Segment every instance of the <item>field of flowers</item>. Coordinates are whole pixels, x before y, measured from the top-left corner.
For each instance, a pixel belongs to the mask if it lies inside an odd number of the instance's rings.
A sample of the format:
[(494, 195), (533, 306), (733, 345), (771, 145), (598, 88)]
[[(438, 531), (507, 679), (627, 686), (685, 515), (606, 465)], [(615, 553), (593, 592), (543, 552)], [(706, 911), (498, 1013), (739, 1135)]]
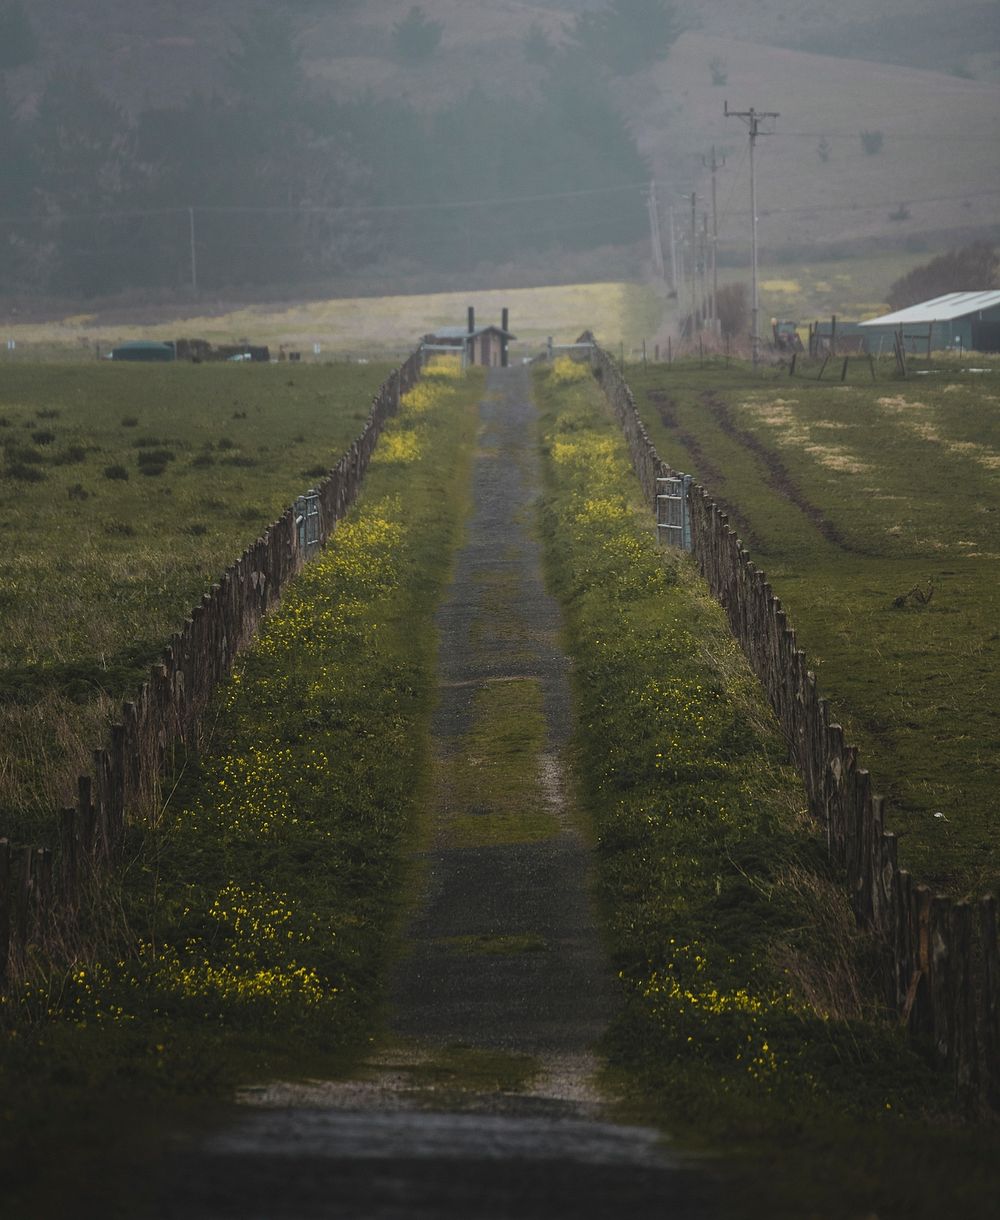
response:
[(925, 883), (954, 894), (995, 892), (1000, 879), (995, 813), (1000, 771), (996, 672), (1000, 610), (1000, 399), (993, 384), (1000, 369), (966, 372), (957, 358), (938, 362), (928, 374), (903, 382), (867, 380), (834, 385), (804, 377), (754, 377), (748, 368), (651, 367), (628, 371), (637, 405), (664, 460), (696, 475), (725, 505), (735, 528), (779, 595), (819, 681), (889, 805), (889, 827), (899, 834), (900, 861)]
[[(686, 558), (659, 550), (616, 428), (587, 369), (567, 362), (537, 376), (549, 484), (542, 518), (551, 578), (566, 611), (580, 715), (575, 748), (583, 794), (595, 821), (600, 894), (625, 995), (625, 1010), (607, 1040), (611, 1059), (629, 1081), (633, 1103), (663, 1117), (671, 1130), (745, 1148), (795, 1147), (803, 1167), (811, 1162), (810, 1140), (837, 1144), (840, 1182), (833, 1185), (831, 1216), (844, 1201), (844, 1183), (898, 1140), (911, 1151), (941, 1137), (900, 1118), (942, 1105), (943, 1086), (879, 1013), (879, 998), (865, 992), (870, 946), (855, 932), (845, 895), (826, 864), (825, 847), (804, 809), (804, 798), (760, 689), (729, 634), (727, 624)], [(822, 1179), (830, 1170), (811, 1164), (809, 1171)]]
[[(158, 829), (136, 836), (120, 900), (123, 929), (114, 952), (80, 965), (69, 977), (38, 978), (3, 1005), (0, 1074), (13, 1089), (28, 1079), (47, 1109), (90, 1088), (126, 1094), (213, 1092), (233, 1081), (278, 1072), (332, 1071), (363, 1047), (373, 1031), (384, 957), (404, 889), (401, 862), (425, 765), (425, 731), (434, 671), (433, 611), (459, 527), (480, 378), (432, 370), (408, 397), (375, 453), (358, 506), (292, 586), (234, 672), (206, 719), (207, 745), (176, 776)], [(26, 1137), (19, 1126), (11, 1135), (22, 1154)]]

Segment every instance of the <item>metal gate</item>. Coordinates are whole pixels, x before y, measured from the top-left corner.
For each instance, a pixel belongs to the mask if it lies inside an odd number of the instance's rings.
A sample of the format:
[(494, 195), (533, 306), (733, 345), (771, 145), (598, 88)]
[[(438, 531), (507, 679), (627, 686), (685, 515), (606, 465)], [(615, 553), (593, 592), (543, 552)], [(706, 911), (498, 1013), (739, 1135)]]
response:
[(683, 474), (657, 478), (656, 511), (657, 535), (663, 542), (687, 550), (692, 550), (691, 525), (688, 498), (692, 476)]
[(298, 546), (305, 560), (311, 559), (320, 546), (320, 523), (319, 492), (314, 489), (310, 489), (296, 499), (294, 507)]

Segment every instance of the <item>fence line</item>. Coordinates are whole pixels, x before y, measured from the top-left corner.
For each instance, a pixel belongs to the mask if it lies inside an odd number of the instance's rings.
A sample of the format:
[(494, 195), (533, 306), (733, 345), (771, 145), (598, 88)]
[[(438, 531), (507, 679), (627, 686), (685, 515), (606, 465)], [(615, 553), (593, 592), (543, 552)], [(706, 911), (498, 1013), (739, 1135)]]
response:
[[(217, 685), (226, 677), (237, 654), (253, 639), (262, 618), (305, 562), (291, 506), (260, 536), (208, 591), (170, 641), (135, 697), (122, 703), (120, 719), (110, 726), (110, 745), (94, 752), (92, 774), (79, 778), (76, 804), (60, 810), (56, 847), (16, 846), (0, 838), (0, 982), (18, 976), (33, 953), (58, 951), (70, 956), (81, 941), (96, 880), (108, 875), (122, 856), (127, 824), (154, 820), (159, 809), (160, 781), (172, 762), (174, 748), (196, 743), (200, 719)], [(354, 502), (383, 426), (421, 374), (421, 354), (416, 350), (380, 385), (362, 431), (318, 487), (319, 539), (324, 544), (336, 524)]]
[[(831, 856), (844, 871), (856, 920), (874, 932), (880, 945), (885, 1001), (913, 1033), (929, 1036), (938, 1054), (952, 1070), (959, 1093), (970, 1107), (983, 1113), (1000, 1111), (1000, 962), (996, 898), (988, 895), (973, 903), (934, 893), (897, 864), (897, 836), (885, 827), (885, 801), (874, 793), (871, 778), (819, 690), (780, 601), (707, 490), (695, 482), (690, 489), (693, 552), (711, 591), (725, 609), (731, 629), (767, 693), (804, 783), (812, 812), (824, 827)], [(631, 391), (611, 355), (595, 345), (591, 364), (623, 431), (646, 502), (655, 511), (656, 479), (677, 474), (659, 456), (638, 413)]]

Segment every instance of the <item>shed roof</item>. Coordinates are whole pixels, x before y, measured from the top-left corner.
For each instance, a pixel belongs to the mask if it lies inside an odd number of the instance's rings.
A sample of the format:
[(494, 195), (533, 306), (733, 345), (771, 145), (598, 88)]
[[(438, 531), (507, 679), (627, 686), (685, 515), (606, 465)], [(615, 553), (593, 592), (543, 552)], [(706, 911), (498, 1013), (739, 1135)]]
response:
[(1000, 290), (949, 293), (909, 307), (859, 323), (862, 326), (881, 326), (950, 321), (986, 309), (1000, 307)]

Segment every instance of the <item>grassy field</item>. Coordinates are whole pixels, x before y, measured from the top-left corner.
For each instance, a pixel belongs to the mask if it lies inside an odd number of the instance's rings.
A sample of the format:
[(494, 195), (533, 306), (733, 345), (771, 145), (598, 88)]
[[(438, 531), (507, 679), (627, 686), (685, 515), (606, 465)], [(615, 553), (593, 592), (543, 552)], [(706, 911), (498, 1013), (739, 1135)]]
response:
[(274, 365), (56, 366), (25, 363), (4, 369), (0, 384), (0, 437), (3, 477), (0, 481), (0, 599), (5, 627), (0, 645), (0, 736), (5, 744), (0, 780), (0, 832), (25, 831), (59, 807), (104, 734), (107, 710), (136, 682), (201, 595), (284, 508), (332, 466), (363, 425), (373, 393), (389, 368), (380, 365), (294, 368)]
[[(474, 374), (464, 381), (443, 375), (422, 379), (388, 428), (369, 468), (362, 497), (325, 550), (295, 581), (217, 697), (203, 753), (188, 761), (156, 830), (133, 829), (118, 907), (124, 926), (110, 948), (64, 971), (39, 969), (26, 987), (0, 998), (0, 1088), (18, 1104), (0, 1107), (0, 1164), (9, 1214), (65, 1215), (66, 1200), (80, 1190), (62, 1157), (41, 1162), (57, 1146), (82, 1161), (85, 1184), (112, 1149), (120, 1165), (169, 1099), (200, 1100), (202, 1113), (186, 1122), (211, 1120), (210, 1098), (230, 1095), (234, 1085), (268, 1078), (334, 1074), (371, 1045), (386, 955), (402, 898), (401, 863), (414, 832), (414, 809), (427, 768), (427, 727), (436, 670), (433, 613), (460, 528), (481, 378)], [(43, 1204), (48, 1189), (60, 1195), (49, 1211)], [(138, 1154), (150, 1157), (163, 1132)]]
[(1000, 538), (1000, 395), (993, 383), (1000, 373), (962, 373), (960, 363), (940, 363), (933, 374), (907, 380), (832, 384), (770, 372), (755, 378), (746, 367), (634, 367), (628, 373), (641, 412), (663, 457), (676, 467), (694, 473), (728, 509), (735, 527), (781, 598), (820, 683), (891, 806), (890, 827), (900, 834), (900, 857), (921, 881), (957, 893), (987, 891), (1000, 885), (995, 796), (1000, 782), (1000, 705), (997, 698)]
[[(724, 101), (734, 110), (778, 111), (779, 119), (767, 122), (757, 150), (759, 239), (765, 251), (791, 247), (814, 249), (829, 243), (848, 249), (860, 242), (901, 244), (994, 225), (1000, 180), (996, 158), (979, 154), (990, 145), (1000, 83), (961, 79), (948, 70), (934, 71), (814, 54), (689, 29), (674, 46), (668, 59), (648, 70), (622, 97), (638, 140), (658, 179), (675, 183), (683, 173), (691, 182), (675, 189), (698, 192), (698, 226), (711, 194), (710, 174), (702, 168), (702, 157), (713, 147), (727, 159), (717, 189), (721, 249), (748, 249), (750, 235), (747, 136), (743, 121), (724, 117)], [(860, 138), (863, 131), (881, 131), (883, 138), (877, 153), (867, 153)], [(711, 63), (724, 65), (726, 85), (713, 85)], [(827, 160), (819, 157), (820, 140), (827, 140)], [(906, 203), (909, 216), (891, 218)], [(687, 232), (686, 211), (677, 221)]]
[(574, 743), (579, 790), (594, 820), (599, 895), (607, 923), (608, 943), (624, 989), (624, 1008), (606, 1039), (615, 1086), (643, 1118), (657, 1117), (676, 1138), (727, 1153), (729, 1171), (747, 1156), (748, 1180), (732, 1184), (744, 1204), (737, 1214), (758, 1216), (934, 1216), (952, 1206), (964, 1215), (987, 1217), (995, 1199), (995, 1133), (961, 1126), (949, 1114), (948, 1082), (929, 1069), (929, 1048), (907, 1045), (897, 1022), (884, 1019), (870, 985), (873, 946), (855, 929), (846, 894), (830, 868), (821, 832), (806, 812), (800, 781), (787, 764), (779, 731), (719, 609), (684, 556), (659, 551), (615, 424), (582, 365), (538, 375), (548, 481), (542, 519), (553, 589), (564, 605), (579, 711)]
[[(0, 352), (0, 363), (35, 359), (37, 355), (92, 358), (95, 343), (105, 352), (118, 341), (143, 338), (169, 340), (181, 337), (200, 337), (219, 344), (247, 340), (271, 345), (275, 355), (280, 344), (301, 350), (306, 361), (409, 352), (418, 338), (442, 325), (465, 325), (467, 305), (475, 306), (478, 324), (500, 324), (502, 307), (510, 309), (510, 326), (518, 338), (511, 348), (512, 359), (537, 354), (550, 334), (566, 342), (588, 328), (597, 330), (609, 344), (655, 335), (660, 324), (661, 306), (656, 294), (646, 286), (615, 281), (537, 288), (319, 300), (290, 306), (265, 304), (234, 310), (198, 311), (165, 322), (153, 312), (142, 322), (104, 314), (78, 314), (51, 321), (8, 325), (3, 332), (17, 344), (13, 355)], [(313, 344), (320, 344), (320, 357), (313, 356)]]

